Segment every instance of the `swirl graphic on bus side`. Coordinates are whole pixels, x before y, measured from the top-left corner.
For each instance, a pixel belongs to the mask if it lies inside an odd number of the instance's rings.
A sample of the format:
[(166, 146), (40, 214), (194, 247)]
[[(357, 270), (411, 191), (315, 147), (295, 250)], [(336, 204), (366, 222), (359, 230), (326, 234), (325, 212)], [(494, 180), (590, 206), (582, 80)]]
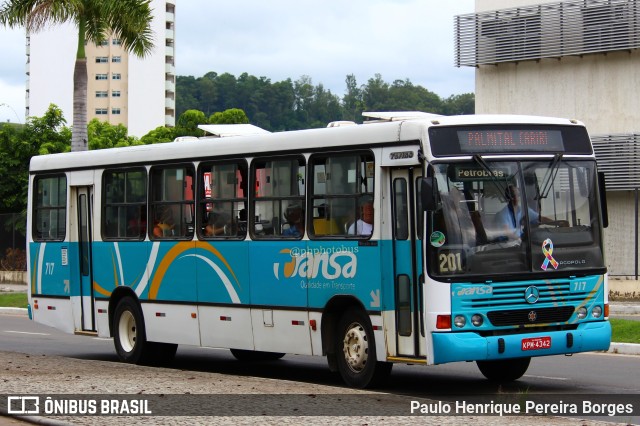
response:
[[(181, 242), (173, 246), (164, 256), (156, 268), (149, 291), (149, 299), (156, 299), (163, 279), (168, 269), (176, 258), (187, 257), (193, 256), (202, 260), (208, 259), (206, 257), (198, 254), (188, 253), (184, 253), (194, 249), (202, 249), (214, 255), (225, 267), (238, 288), (241, 288), (238, 278), (225, 258), (211, 244), (203, 242), (196, 242), (195, 247), (193, 243)], [(204, 261), (213, 269), (222, 281), (233, 303), (240, 303), (239, 297), (231, 280), (221, 268), (216, 266), (213, 261), (208, 260)]]

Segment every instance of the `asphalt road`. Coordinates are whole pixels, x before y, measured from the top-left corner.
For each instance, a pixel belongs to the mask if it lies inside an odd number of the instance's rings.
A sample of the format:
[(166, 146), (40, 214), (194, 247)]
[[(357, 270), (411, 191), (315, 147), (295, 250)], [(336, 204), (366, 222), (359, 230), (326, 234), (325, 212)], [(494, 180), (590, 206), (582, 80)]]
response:
[[(640, 356), (621, 355), (602, 353), (586, 353), (569, 357), (561, 356), (546, 357), (533, 359), (528, 372), (523, 378), (512, 384), (499, 386), (486, 381), (473, 363), (456, 363), (437, 366), (395, 365), (389, 381), (377, 391), (393, 395), (409, 395), (421, 398), (440, 399), (449, 394), (486, 395), (499, 394), (564, 394), (571, 395), (580, 394), (635, 395), (640, 408), (640, 383), (637, 379), (640, 368)], [(292, 381), (316, 386), (344, 387), (340, 378), (329, 371), (324, 358), (289, 355), (276, 362), (251, 364), (237, 362), (227, 350), (180, 346), (174, 362), (165, 369), (159, 369), (168, 373), (177, 372), (196, 372), (222, 375), (231, 379), (238, 377), (253, 377), (281, 381)], [(21, 316), (0, 315), (0, 346), (1, 350), (34, 355), (57, 355), (67, 358), (118, 363), (111, 339), (105, 339), (65, 334), (55, 329), (34, 323)], [(622, 418), (597, 417), (593, 419), (609, 421), (618, 420), (629, 424), (640, 424), (640, 417)]]

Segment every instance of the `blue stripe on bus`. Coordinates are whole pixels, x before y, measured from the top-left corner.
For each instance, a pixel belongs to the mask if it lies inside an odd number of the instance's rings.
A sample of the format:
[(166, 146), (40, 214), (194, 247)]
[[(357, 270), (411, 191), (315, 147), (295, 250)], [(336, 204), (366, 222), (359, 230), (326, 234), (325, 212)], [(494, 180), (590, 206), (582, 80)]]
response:
[[(394, 310), (392, 250), (391, 241), (377, 242), (371, 245), (359, 245), (357, 241), (284, 241), (216, 242), (193, 241), (183, 242), (97, 242), (93, 244), (93, 284), (96, 297), (108, 297), (117, 286), (125, 285), (130, 287), (144, 300), (243, 304), (298, 307), (323, 308), (331, 298), (337, 295), (352, 295), (359, 299), (368, 311)], [(47, 243), (41, 262), (32, 264), (32, 270), (42, 294), (79, 296), (77, 265), (77, 243)], [(400, 271), (411, 272), (411, 262), (408, 249), (401, 249)], [(39, 242), (30, 244), (31, 258), (35, 261), (40, 248)], [(66, 265), (61, 264), (63, 246), (67, 253), (68, 259)], [(44, 266), (48, 263), (54, 264), (53, 273), (47, 274)], [(65, 293), (61, 282), (70, 281), (69, 293)], [(391, 291), (383, 291), (386, 285)]]

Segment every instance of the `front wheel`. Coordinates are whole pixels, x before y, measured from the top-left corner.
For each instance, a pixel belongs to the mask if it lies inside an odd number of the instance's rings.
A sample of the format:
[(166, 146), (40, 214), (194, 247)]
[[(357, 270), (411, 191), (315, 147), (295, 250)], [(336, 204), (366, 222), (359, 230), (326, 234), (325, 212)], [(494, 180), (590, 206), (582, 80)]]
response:
[(344, 313), (339, 322), (336, 337), (336, 354), (338, 370), (342, 378), (348, 386), (359, 388), (365, 388), (381, 383), (391, 372), (392, 363), (377, 362), (374, 334), (369, 318), (361, 310), (351, 310)]
[(477, 365), (482, 374), (488, 379), (495, 382), (504, 383), (514, 381), (523, 376), (527, 370), (531, 359), (529, 356), (524, 358), (519, 358), (490, 361), (477, 361)]

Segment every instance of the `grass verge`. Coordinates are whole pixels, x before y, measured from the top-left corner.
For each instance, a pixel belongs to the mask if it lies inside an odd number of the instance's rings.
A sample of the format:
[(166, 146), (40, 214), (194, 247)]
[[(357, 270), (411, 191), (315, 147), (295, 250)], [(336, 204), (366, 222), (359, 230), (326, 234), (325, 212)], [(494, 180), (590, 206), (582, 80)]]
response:
[(27, 293), (17, 293), (11, 292), (9, 293), (0, 293), (0, 307), (8, 307), (27, 308), (28, 301), (27, 298)]
[(640, 344), (640, 321), (627, 320), (623, 319), (609, 319), (612, 327), (612, 342), (623, 343), (633, 343)]

